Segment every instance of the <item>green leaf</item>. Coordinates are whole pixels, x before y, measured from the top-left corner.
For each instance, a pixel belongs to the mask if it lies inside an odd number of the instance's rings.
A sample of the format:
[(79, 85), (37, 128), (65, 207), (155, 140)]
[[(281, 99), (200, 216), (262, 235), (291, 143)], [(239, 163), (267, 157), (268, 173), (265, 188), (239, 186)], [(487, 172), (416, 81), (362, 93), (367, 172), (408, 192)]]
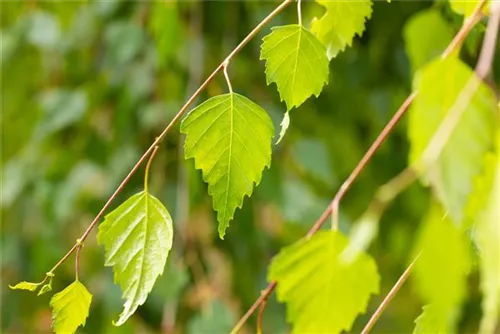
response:
[(500, 136), (497, 136), (499, 140), (497, 150), (496, 169), (488, 199), (485, 202), (485, 209), (477, 215), (476, 226), (477, 244), (480, 251), (480, 255), (479, 259), (480, 263), (480, 286), (483, 296), (482, 304), (483, 314), (480, 326), (480, 333), (494, 333), (496, 327), (500, 316), (500, 204)]
[[(483, 157), (493, 146), (495, 123), (495, 97), (487, 86), (482, 83), (464, 112), (443, 150), (436, 164), (426, 171), (424, 177), (425, 181), (430, 183), (453, 220), (459, 224), (462, 220), (467, 200), (471, 192), (474, 178), (481, 173)], [(428, 145), (430, 140), (447, 114), (465, 85), (470, 78), (475, 78), (475, 74), (464, 64), (453, 56), (444, 60), (440, 59), (432, 62), (417, 73), (413, 88), (419, 92), (409, 111), (409, 122), (408, 133), (411, 145), (410, 154), (410, 162), (417, 161)]]
[(445, 19), (442, 16), (438, 8), (431, 8), (420, 12), (409, 19), (404, 28), (404, 35), (406, 51), (410, 60), (412, 67), (414, 71), (441, 54), (446, 48), (453, 37), (453, 33)]
[(325, 83), (328, 83), (328, 61), (325, 48), (321, 43), (310, 31), (299, 25), (294, 24), (292, 25), (273, 27), (271, 33), (263, 38), (260, 57), (261, 60), (266, 60), (266, 79), (268, 86), (274, 81), (277, 85), (281, 100), (286, 102), (288, 111), (294, 107), (300, 106), (306, 99), (312, 95), (319, 96)]
[(274, 127), (265, 110), (244, 96), (234, 93), (217, 96), (209, 99), (191, 111), (181, 124), (181, 132), (187, 135), (185, 143), (185, 159), (194, 158), (196, 168), (202, 170), (203, 178), (208, 184), (208, 192), (213, 198), (213, 207), (218, 212), (219, 234), (222, 239), (237, 207), (241, 207), (245, 195), (251, 196), (253, 189), (253, 185), (260, 182), (263, 169), (271, 164), (271, 141), (274, 134)]
[(365, 28), (365, 21), (371, 17), (372, 9), (372, 1), (368, 0), (352, 1), (353, 0), (342, 1), (316, 0), (316, 2), (325, 7), (327, 12), (320, 18), (313, 20), (311, 30), (327, 48), (328, 59), (335, 57), (340, 52), (345, 50), (346, 46), (351, 46), (355, 35), (361, 36)]
[(9, 285), (9, 288), (15, 290), (22, 290), (35, 291), (42, 283), (43, 282), (37, 283), (35, 283), (23, 281), (13, 286)]
[(418, 292), (426, 303), (432, 304), (434, 317), (440, 318), (440, 323), (452, 323), (457, 309), (465, 297), (467, 276), (470, 268), (469, 245), (460, 231), (447, 216), (443, 211), (438, 203), (432, 203), (430, 210), (421, 227), (413, 254), (420, 254), (414, 269), (413, 278)]
[(424, 305), (422, 314), (415, 320), (415, 326), (413, 334), (430, 334), (428, 333), (437, 334), (446, 334), (450, 333), (450, 329), (448, 324), (446, 320), (441, 317), (439, 312), (436, 308), (431, 305)]
[(52, 314), (53, 322), (53, 328), (56, 334), (65, 333), (74, 333), (79, 326), (84, 326), (89, 312), (92, 296), (81, 282), (76, 280), (62, 291), (54, 295), (50, 301), (50, 305), (53, 310)]
[(378, 293), (380, 280), (374, 260), (367, 253), (361, 253), (349, 262), (340, 255), (348, 244), (348, 239), (339, 232), (333, 231), (320, 231), (309, 240), (302, 240), (284, 249), (273, 259), (269, 271), (268, 280), (278, 280), (277, 291), (278, 300), (287, 304), (287, 319), (293, 323), (293, 333), (339, 333), (344, 330), (349, 331), (357, 315), (365, 311), (371, 294)]
[(134, 313), (138, 306), (144, 303), (156, 280), (163, 272), (168, 255), (172, 245), (173, 233), (172, 220), (169, 213), (159, 200), (145, 191), (142, 191), (132, 196), (112, 212), (106, 216), (104, 221), (99, 227), (97, 237), (98, 243), (105, 247), (105, 266), (112, 266), (114, 273), (114, 281), (120, 285), (123, 292), (122, 298), (126, 300), (123, 311), (115, 325), (118, 326), (122, 324)]

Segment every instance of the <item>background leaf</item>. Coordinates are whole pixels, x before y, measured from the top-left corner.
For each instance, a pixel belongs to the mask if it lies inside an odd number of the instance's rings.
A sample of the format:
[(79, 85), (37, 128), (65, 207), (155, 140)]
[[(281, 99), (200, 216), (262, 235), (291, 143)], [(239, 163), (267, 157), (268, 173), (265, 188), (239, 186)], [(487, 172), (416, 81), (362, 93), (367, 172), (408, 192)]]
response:
[(263, 38), (260, 59), (266, 60), (266, 80), (268, 85), (275, 81), (277, 85), (281, 100), (286, 102), (287, 112), (294, 107), (298, 107), (311, 95), (319, 96), (324, 84), (328, 82), (328, 61), (325, 48), (321, 43), (310, 31), (299, 25), (294, 24), (283, 26), (273, 27), (271, 33)]
[(241, 207), (245, 195), (250, 196), (253, 190), (253, 185), (260, 182), (263, 169), (271, 163), (271, 141), (274, 134), (274, 127), (265, 110), (244, 96), (234, 93), (230, 93), (211, 98), (192, 110), (188, 116), (182, 121), (181, 132), (187, 134), (184, 148), (186, 159), (195, 158), (195, 167), (202, 170), (204, 180), (209, 184), (208, 191), (213, 198), (213, 207), (218, 212), (219, 234), (222, 239), (237, 207)]
[(496, 167), (489, 198), (485, 202), (485, 209), (477, 215), (476, 226), (477, 243), (480, 251), (480, 285), (483, 296), (482, 306), (483, 310), (483, 316), (480, 327), (480, 333), (494, 333), (500, 317), (500, 204), (500, 155), (498, 151), (500, 148), (500, 136), (496, 135), (498, 139), (496, 160), (491, 161)]
[[(431, 304), (433, 323), (452, 325), (456, 319), (457, 312), (466, 295), (466, 281), (470, 266), (469, 246), (461, 232), (445, 214), (438, 203), (433, 203), (428, 214), (421, 227), (413, 254), (421, 253), (414, 270), (413, 278), (418, 292), (426, 303)], [(455, 331), (448, 327), (447, 331)]]
[(11, 286), (9, 285), (10, 288), (14, 290), (23, 290), (34, 291), (43, 283), (36, 283), (24, 281), (23, 281)]
[(361, 36), (365, 28), (365, 21), (371, 17), (372, 9), (372, 1), (368, 0), (352, 1), (339, 1), (317, 0), (315, 1), (326, 8), (326, 12), (321, 18), (313, 20), (311, 30), (327, 48), (328, 59), (335, 57), (340, 52), (345, 50), (346, 46), (351, 46), (355, 35)]
[(69, 333), (74, 333), (78, 327), (82, 325), (84, 326), (89, 312), (92, 296), (80, 281), (76, 280), (62, 291), (54, 295), (50, 301), (50, 305), (53, 310), (52, 314), (53, 320), (53, 328), (56, 334)]
[(437, 309), (431, 305), (424, 305), (422, 314), (415, 320), (415, 326), (413, 334), (445, 334), (450, 333), (448, 324), (447, 319), (443, 319), (438, 309)]
[[(493, 149), (495, 122), (495, 97), (488, 87), (481, 84), (445, 146), (436, 165), (431, 168), (426, 172), (425, 177), (430, 183), (453, 220), (458, 223), (462, 221), (467, 200), (472, 189), (473, 178), (481, 173), (483, 158), (487, 152)], [(420, 91), (409, 111), (409, 119), (408, 134), (411, 146), (410, 155), (410, 162), (417, 161), (427, 146), (431, 138), (455, 101), (468, 80), (475, 75), (469, 68), (458, 59), (452, 57), (445, 60), (437, 59), (419, 71), (414, 82), (414, 89)]]
[(357, 315), (365, 311), (371, 294), (379, 293), (379, 279), (375, 262), (368, 254), (361, 253), (349, 263), (341, 255), (348, 244), (348, 240), (340, 232), (330, 231), (320, 231), (309, 240), (303, 240), (283, 249), (273, 260), (270, 266), (268, 277), (269, 281), (278, 280), (277, 291), (278, 300), (287, 304), (287, 320), (293, 323), (293, 333), (339, 333), (344, 330), (349, 331)]
[(144, 191), (132, 196), (104, 218), (104, 222), (100, 224), (97, 237), (98, 243), (105, 247), (105, 265), (113, 267), (115, 283), (120, 284), (125, 302), (124, 308), (115, 326), (123, 324), (135, 311), (138, 307), (144, 303), (158, 276), (163, 273), (167, 257), (172, 246), (173, 233), (172, 220), (168, 212), (158, 199)]

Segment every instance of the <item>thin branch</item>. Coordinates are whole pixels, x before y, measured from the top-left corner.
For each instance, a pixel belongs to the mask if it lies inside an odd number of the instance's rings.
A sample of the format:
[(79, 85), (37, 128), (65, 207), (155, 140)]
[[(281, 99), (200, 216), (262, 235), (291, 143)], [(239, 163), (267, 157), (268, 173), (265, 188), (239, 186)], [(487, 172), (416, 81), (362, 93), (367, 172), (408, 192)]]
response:
[[(412, 92), (406, 99), (391, 119), (384, 128), (354, 169), (341, 186), (330, 204), (306, 235), (306, 239), (311, 238), (322, 226), (326, 221), (329, 215), (332, 214), (332, 229), (338, 228), (338, 209), (340, 201), (355, 180), (393, 129), (400, 119), (405, 113), (415, 98), (418, 92)], [(482, 16), (480, 12), (485, 4), (485, 0), (482, 0), (471, 15), (471, 19), (467, 20), (462, 26), (460, 30), (444, 52), (441, 57), (445, 58), (456, 50)], [(238, 322), (231, 333), (237, 333), (252, 314), (269, 296), (274, 290), (277, 284), (277, 281), (272, 281), (263, 292), (260, 296)], [(403, 180), (399, 180), (402, 186), (407, 182), (413, 172), (404, 172), (409, 174), (403, 176)]]
[(272, 293), (275, 288), (278, 282), (274, 281), (270, 283), (266, 289), (262, 291), (260, 296), (256, 301), (232, 329), (231, 334), (235, 334), (239, 332), (248, 319), (255, 311), (259, 306), (267, 300)]
[[(83, 243), (102, 217), (113, 201), (125, 186), (138, 169), (154, 149), (158, 145), (184, 114), (195, 100), (214, 78), (224, 67), (224, 64), (230, 61), (259, 31), (294, 0), (285, 0), (258, 24), (236, 47), (226, 58), (208, 77), (186, 102), (167, 126), (140, 158), (114, 192), (109, 198), (91, 223), (79, 239)], [(77, 242), (50, 271), (52, 273), (78, 248), (79, 244)]]
[(360, 334), (368, 334), (383, 312), (387, 306), (405, 282), (411, 273), (414, 266), (418, 259), (420, 255), (420, 253), (410, 264), (403, 273), (389, 292), (384, 299), (372, 316)]
[(84, 245), (80, 243), (82, 242), (77, 241), (79, 244), (76, 251), (75, 264), (75, 280), (78, 281), (79, 279), (79, 274), (80, 252), (83, 246)]

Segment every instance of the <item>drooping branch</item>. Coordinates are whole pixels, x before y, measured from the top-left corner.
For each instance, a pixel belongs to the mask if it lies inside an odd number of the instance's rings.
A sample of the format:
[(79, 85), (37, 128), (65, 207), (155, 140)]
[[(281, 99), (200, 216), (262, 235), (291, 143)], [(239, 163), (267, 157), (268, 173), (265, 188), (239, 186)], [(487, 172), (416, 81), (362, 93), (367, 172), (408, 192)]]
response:
[(74, 253), (84, 242), (90, 233), (102, 217), (113, 201), (148, 157), (181, 118), (201, 93), (215, 77), (218, 73), (224, 70), (226, 64), (251, 40), (255, 37), (257, 33), (286, 7), (294, 1), (292, 0), (285, 0), (258, 24), (254, 28), (230, 53), (224, 60), (207, 78), (191, 96), (182, 107), (171, 121), (160, 134), (151, 145), (143, 154), (129, 172), (114, 192), (108, 199), (102, 208), (79, 239), (79, 243), (77, 242), (54, 266), (49, 272), (52, 273)]

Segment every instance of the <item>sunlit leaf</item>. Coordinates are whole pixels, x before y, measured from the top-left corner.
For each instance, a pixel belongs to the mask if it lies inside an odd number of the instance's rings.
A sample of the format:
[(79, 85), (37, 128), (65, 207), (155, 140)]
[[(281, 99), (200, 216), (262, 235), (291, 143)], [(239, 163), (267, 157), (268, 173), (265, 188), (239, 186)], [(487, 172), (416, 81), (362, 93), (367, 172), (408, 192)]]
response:
[(14, 290), (23, 290), (34, 291), (43, 283), (36, 283), (23, 281), (19, 283), (18, 283), (13, 286), (9, 285), (9, 289), (10, 288)]
[(431, 208), (421, 227), (413, 254), (420, 253), (412, 277), (416, 283), (416, 287), (423, 300), (427, 303), (432, 304), (434, 318), (439, 318), (439, 323), (451, 323), (466, 294), (466, 281), (470, 266), (469, 245), (464, 236), (443, 211), (438, 203), (432, 203)]
[(106, 216), (104, 222), (100, 225), (97, 237), (98, 243), (105, 247), (105, 266), (113, 266), (114, 281), (120, 285), (123, 292), (123, 297), (126, 301), (123, 310), (115, 326), (123, 324), (135, 311), (138, 307), (144, 303), (158, 276), (163, 273), (167, 257), (172, 246), (173, 232), (172, 220), (167, 210), (157, 198), (144, 191), (132, 196), (112, 212)]
[[(497, 151), (497, 159), (490, 161), (492, 166), (496, 169), (488, 199), (484, 202), (485, 206), (484, 210), (477, 215), (476, 224), (477, 243), (480, 251), (480, 285), (483, 296), (482, 304), (483, 312), (483, 316), (480, 327), (480, 333), (494, 333), (495, 329), (499, 322), (500, 316), (500, 155)], [(497, 146), (500, 151), (500, 139)]]
[(414, 71), (441, 54), (453, 38), (452, 30), (446, 21), (442, 16), (438, 8), (432, 8), (419, 12), (410, 18), (404, 28), (404, 35), (406, 51), (410, 60), (412, 67)]
[(280, 143), (289, 127), (290, 123), (290, 117), (289, 112), (286, 112), (280, 124), (281, 126), (281, 127), (278, 140), (276, 141), (276, 145)]
[(328, 57), (331, 59), (346, 48), (346, 46), (351, 46), (355, 35), (361, 36), (365, 28), (365, 21), (371, 17), (372, 9), (372, 1), (368, 0), (358, 0), (360, 1), (344, 0), (335, 1), (327, 0), (316, 0), (316, 2), (325, 7), (326, 11), (322, 17), (313, 21), (311, 30), (327, 48)]
[(340, 232), (330, 231), (320, 231), (309, 240), (302, 240), (284, 249), (273, 259), (269, 271), (268, 280), (278, 280), (277, 291), (278, 300), (287, 304), (287, 320), (293, 323), (293, 333), (339, 333), (344, 330), (349, 331), (357, 315), (364, 313), (371, 294), (378, 293), (380, 280), (374, 260), (367, 253), (360, 253), (355, 259), (347, 260), (340, 256), (348, 244), (348, 240)]
[(299, 25), (294, 24), (292, 25), (273, 27), (271, 33), (263, 38), (260, 59), (266, 60), (266, 77), (268, 85), (275, 81), (277, 85), (281, 100), (286, 102), (287, 110), (300, 106), (306, 99), (312, 95), (319, 96), (324, 84), (328, 82), (328, 61), (325, 48), (321, 43), (310, 31)]
[[(493, 146), (495, 123), (495, 97), (487, 86), (481, 84), (446, 144), (436, 164), (429, 168), (425, 174), (425, 180), (430, 183), (453, 220), (458, 223), (462, 221), (464, 210), (468, 198), (472, 189), (473, 179), (481, 173), (483, 157)], [(410, 162), (417, 161), (427, 146), (430, 140), (469, 79), (475, 78), (475, 74), (464, 64), (453, 56), (447, 59), (434, 61), (419, 71), (414, 82), (414, 87), (419, 93), (409, 111), (409, 126), (408, 133), (411, 145), (410, 154)]]
[(52, 314), (53, 322), (53, 328), (56, 334), (63, 334), (74, 333), (79, 326), (84, 326), (89, 313), (92, 296), (81, 282), (76, 280), (62, 291), (54, 295), (50, 301), (50, 305), (53, 310)]
[(230, 93), (211, 98), (192, 110), (188, 116), (182, 121), (181, 132), (187, 134), (185, 145), (185, 158), (194, 158), (196, 168), (202, 170), (203, 178), (208, 184), (208, 192), (213, 198), (213, 207), (218, 212), (217, 216), (219, 223), (219, 234), (222, 239), (230, 221), (233, 217), (236, 208), (242, 206), (244, 195), (251, 196), (254, 185), (260, 182), (263, 169), (271, 163), (271, 141), (274, 134), (274, 127), (265, 110), (244, 96), (234, 93)]

